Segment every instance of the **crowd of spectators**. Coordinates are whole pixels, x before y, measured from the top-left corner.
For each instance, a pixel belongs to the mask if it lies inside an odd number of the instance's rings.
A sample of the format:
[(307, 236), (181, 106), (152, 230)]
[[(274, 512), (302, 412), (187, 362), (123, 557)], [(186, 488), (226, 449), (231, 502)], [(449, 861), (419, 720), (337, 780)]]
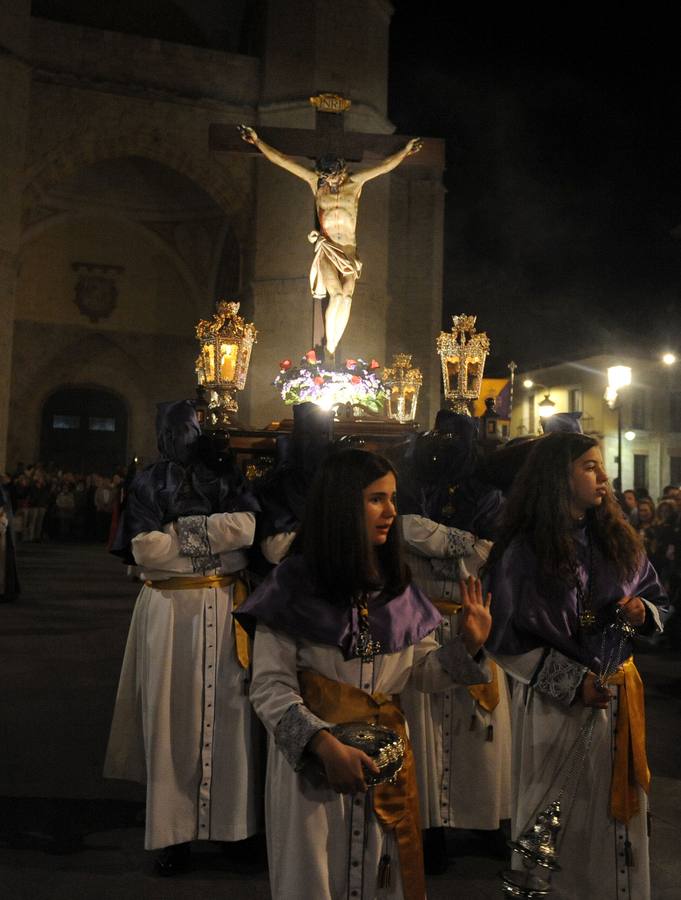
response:
[[(124, 495), (137, 467), (134, 462), (111, 473), (80, 474), (60, 469), (54, 465), (38, 462), (30, 465), (19, 463), (11, 474), (0, 474), (0, 481), (13, 512), (13, 532), (15, 542), (37, 542), (48, 539), (63, 541), (95, 541), (110, 545), (114, 536)], [(620, 497), (621, 505), (630, 522), (642, 535), (647, 553), (676, 609), (681, 609), (681, 487), (668, 484), (657, 502), (642, 488), (624, 490)]]
[[(647, 554), (656, 570), (676, 612), (681, 610), (681, 488), (669, 484), (663, 490), (662, 496), (655, 502), (646, 489), (641, 488), (625, 490), (622, 495), (622, 505), (629, 520), (642, 536)], [(674, 616), (674, 624), (677, 629), (681, 629), (681, 613)]]
[(13, 513), (13, 529), (16, 542), (37, 542), (47, 539), (85, 541), (109, 542), (116, 527), (122, 492), (128, 469), (123, 467), (110, 474), (93, 473), (83, 474), (62, 470), (53, 465), (38, 462), (30, 465), (19, 463), (13, 473), (1, 475), (5, 491), (11, 502)]

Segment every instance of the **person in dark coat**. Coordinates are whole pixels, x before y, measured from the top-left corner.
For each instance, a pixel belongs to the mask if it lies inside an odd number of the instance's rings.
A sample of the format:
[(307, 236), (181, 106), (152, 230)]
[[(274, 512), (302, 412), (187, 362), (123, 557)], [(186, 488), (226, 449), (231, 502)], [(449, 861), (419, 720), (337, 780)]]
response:
[(20, 592), (16, 560), (15, 543), (13, 529), (13, 512), (9, 494), (4, 485), (0, 484), (0, 602), (12, 602)]

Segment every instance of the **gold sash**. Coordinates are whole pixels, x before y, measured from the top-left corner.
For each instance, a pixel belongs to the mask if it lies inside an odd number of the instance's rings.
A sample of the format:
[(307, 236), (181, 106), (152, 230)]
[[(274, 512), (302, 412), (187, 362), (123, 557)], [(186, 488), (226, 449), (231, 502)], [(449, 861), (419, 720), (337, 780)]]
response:
[[(248, 589), (239, 572), (226, 575), (214, 575), (194, 577), (184, 576), (178, 576), (163, 580), (146, 580), (145, 585), (160, 591), (179, 591), (234, 586), (232, 601), (232, 610), (236, 610), (248, 596)], [(233, 623), (236, 656), (242, 668), (247, 669), (250, 663), (250, 649), (249, 638), (245, 630), (234, 618)]]
[(631, 656), (608, 680), (608, 683), (619, 687), (615, 741), (615, 754), (612, 777), (611, 792), (611, 816), (626, 825), (639, 808), (637, 784), (648, 794), (650, 783), (650, 772), (647, 761), (645, 741), (645, 718), (643, 682)]
[[(468, 692), (481, 708), (488, 712), (492, 712), (499, 703), (499, 686), (497, 665), (491, 660), (487, 660), (492, 678), (491, 682), (483, 684), (468, 686)], [(441, 614), (445, 616), (452, 616), (459, 613), (462, 609), (462, 604), (431, 598), (431, 601)]]
[(383, 725), (397, 732), (404, 741), (406, 749), (403, 767), (398, 774), (395, 784), (383, 783), (372, 788), (374, 811), (385, 829), (394, 830), (398, 851), (405, 900), (425, 900), (425, 878), (424, 874), (418, 798), (414, 759), (407, 735), (404, 716), (400, 708), (390, 695), (379, 693), (369, 694), (348, 684), (331, 680), (309, 670), (304, 670), (297, 673), (304, 704), (317, 716), (335, 724), (357, 721)]

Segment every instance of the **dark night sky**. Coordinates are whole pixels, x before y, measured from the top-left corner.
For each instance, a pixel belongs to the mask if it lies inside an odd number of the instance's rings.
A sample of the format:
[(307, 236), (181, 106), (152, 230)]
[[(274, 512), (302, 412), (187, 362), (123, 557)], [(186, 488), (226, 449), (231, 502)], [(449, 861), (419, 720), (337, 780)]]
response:
[(493, 340), (491, 365), (502, 369), (512, 356), (522, 368), (571, 355), (632, 348), (651, 356), (667, 345), (681, 351), (681, 240), (671, 233), (681, 222), (681, 67), (675, 29), (666, 19), (624, 18), (623, 10), (588, 10), (544, 4), (531, 19), (520, 4), (507, 4), (505, 13), (488, 3), (475, 9), (452, 3), (438, 9), (435, 3), (397, 0), (391, 35), (390, 115), (400, 132), (447, 138), (447, 218), (445, 252), (445, 312), (475, 312)]
[[(662, 5), (647, 4), (625, 14), (623, 4), (471, 3), (393, 0), (396, 11), (391, 24), (390, 116), (400, 132), (447, 139), (447, 185), (444, 291), (447, 329), (451, 312), (477, 312), (479, 327), (491, 334), (493, 355), (487, 370), (503, 369), (512, 356), (522, 368), (571, 356), (634, 349), (651, 356), (668, 347), (681, 352), (681, 238), (671, 232), (681, 224), (681, 59), (676, 24), (658, 12)], [(33, 0), (33, 12), (48, 17), (250, 52), (248, 44), (231, 46), (229, 29), (193, 33), (187, 4), (168, 0), (127, 0), (94, 4), (89, 0)], [(256, 0), (234, 0), (224, 15), (246, 13), (240, 40), (256, 26), (260, 8)]]

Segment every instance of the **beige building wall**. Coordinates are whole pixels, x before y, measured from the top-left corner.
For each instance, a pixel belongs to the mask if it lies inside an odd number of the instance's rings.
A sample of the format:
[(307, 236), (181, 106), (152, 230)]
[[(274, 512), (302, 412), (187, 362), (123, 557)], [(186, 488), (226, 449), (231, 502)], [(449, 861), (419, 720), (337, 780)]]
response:
[[(391, 134), (393, 127), (386, 117), (388, 30), (392, 7), (384, 0), (350, 0), (341, 7), (326, 0), (296, 0), (299, 12), (292, 16), (289, 0), (269, 0), (260, 57), (202, 49), (29, 17), (29, 3), (2, 5), (2, 23), (18, 49), (15, 57), (0, 56), (10, 90), (0, 101), (14, 139), (1, 135), (0, 166), (9, 199), (0, 212), (0, 287), (4, 320), (1, 360), (5, 376), (0, 404), (0, 448), (8, 435), (8, 465), (39, 458), (42, 405), (56, 391), (67, 386), (109, 390), (124, 400), (129, 413), (128, 454), (153, 455), (155, 403), (194, 394), (194, 324), (221, 298), (238, 299), (259, 330), (248, 383), (241, 401), (241, 419), (257, 427), (290, 415), (271, 384), (282, 357), (300, 357), (312, 345), (312, 301), (307, 280), (313, 250), (306, 237), (314, 225), (314, 201), (306, 185), (253, 155), (211, 152), (208, 141), (210, 123), (315, 127), (308, 96), (320, 90), (334, 90), (352, 97), (345, 129)], [(342, 344), (343, 354), (389, 361), (394, 352), (410, 351), (426, 376), (420, 418), (427, 424), (439, 405), (439, 378), (433, 340), (440, 330), (442, 266), (443, 167), (411, 166), (367, 185), (361, 201), (357, 241), (365, 269), (356, 293), (351, 322)], [(115, 308), (94, 320), (76, 304), (82, 275), (90, 270), (115, 286)]]
[[(681, 405), (681, 379), (676, 368), (667, 367), (659, 359), (647, 357), (614, 356), (604, 354), (537, 370), (517, 373), (517, 386), (511, 425), (511, 437), (540, 432), (540, 413), (538, 407), (547, 392), (555, 403), (555, 412), (569, 412), (575, 401), (581, 406), (583, 431), (600, 439), (608, 474), (613, 480), (617, 474), (618, 436), (618, 413), (604, 399), (608, 368), (617, 365), (629, 366), (632, 371), (632, 384), (620, 390), (618, 400), (621, 407), (622, 455), (622, 488), (647, 487), (654, 500), (660, 496), (665, 485), (672, 482), (672, 467), (681, 468), (681, 422), (672, 418), (672, 402), (676, 394)], [(521, 384), (527, 377), (535, 383), (529, 390)]]
[(0, 122), (4, 124), (0, 130), (0, 255), (0, 472), (5, 468), (7, 455), (7, 437), (9, 417), (9, 386), (11, 378), (13, 354), (13, 328), (19, 241), (21, 233), (22, 191), (31, 80), (31, 71), (28, 62), (30, 0), (0, 0)]

